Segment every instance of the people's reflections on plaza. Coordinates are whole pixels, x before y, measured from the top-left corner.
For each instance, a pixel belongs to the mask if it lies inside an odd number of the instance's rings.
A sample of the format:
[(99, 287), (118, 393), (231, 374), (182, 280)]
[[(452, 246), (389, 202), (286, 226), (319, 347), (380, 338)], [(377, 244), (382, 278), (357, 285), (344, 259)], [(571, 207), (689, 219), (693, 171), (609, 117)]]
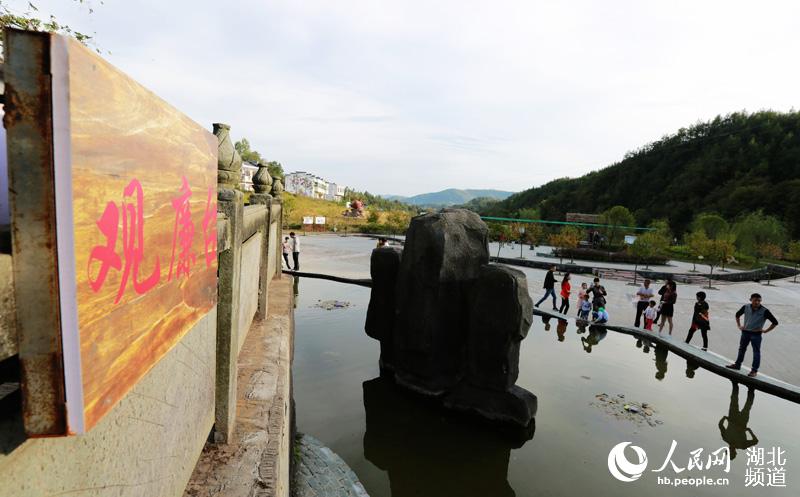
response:
[(364, 454), (366, 459), (388, 473), (392, 497), (416, 496), (505, 497), (516, 496), (507, 479), (510, 451), (521, 446), (533, 437), (534, 423), (526, 430), (509, 432), (465, 416), (446, 411), (424, 399), (400, 389), (389, 379), (379, 377), (362, 383), (366, 419), (366, 431), (364, 437)]
[(582, 346), (585, 352), (590, 353), (592, 352), (593, 347), (598, 346), (601, 341), (605, 338), (607, 334), (607, 330), (603, 327), (599, 326), (590, 326), (588, 336), (582, 336), (581, 339)]
[(700, 367), (700, 364), (696, 361), (690, 358), (687, 358), (686, 363), (686, 369), (685, 373), (687, 378), (694, 378), (696, 370)]
[(728, 414), (720, 419), (718, 425), (722, 439), (728, 444), (730, 451), (731, 459), (736, 458), (737, 450), (744, 450), (757, 444), (758, 440), (752, 430), (748, 427), (750, 412), (754, 403), (755, 392), (752, 387), (748, 387), (747, 392), (747, 396), (741, 411), (739, 408), (739, 384), (733, 381)]

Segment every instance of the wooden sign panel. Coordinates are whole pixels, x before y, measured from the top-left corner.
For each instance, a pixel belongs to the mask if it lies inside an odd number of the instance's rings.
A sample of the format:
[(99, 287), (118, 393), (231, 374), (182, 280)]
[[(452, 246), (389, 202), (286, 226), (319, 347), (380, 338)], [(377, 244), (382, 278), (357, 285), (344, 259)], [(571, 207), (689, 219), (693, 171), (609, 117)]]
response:
[[(57, 260), (60, 331), (63, 359), (63, 376), (66, 411), (65, 433), (81, 433), (90, 429), (215, 305), (217, 288), (216, 213), (217, 138), (73, 39), (47, 34), (52, 85), (52, 156), (56, 241), (53, 257)], [(26, 401), (36, 400), (36, 392), (27, 393)], [(41, 431), (25, 424), (29, 432)]]

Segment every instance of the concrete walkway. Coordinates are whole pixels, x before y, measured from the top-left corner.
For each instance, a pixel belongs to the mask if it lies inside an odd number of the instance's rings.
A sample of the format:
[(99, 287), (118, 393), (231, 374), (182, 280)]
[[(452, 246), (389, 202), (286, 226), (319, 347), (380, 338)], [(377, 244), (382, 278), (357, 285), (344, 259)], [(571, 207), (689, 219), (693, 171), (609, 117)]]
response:
[(295, 440), (295, 471), (292, 495), (296, 497), (369, 497), (365, 489), (349, 466), (335, 453), (312, 436), (303, 434), (298, 434)]
[[(718, 375), (796, 403), (800, 403), (800, 387), (782, 381), (760, 373), (754, 378), (746, 376), (750, 369), (747, 363), (743, 364), (741, 370), (734, 370), (724, 367), (735, 361), (710, 351), (704, 351), (673, 336), (631, 327), (617, 326), (610, 324), (605, 325), (591, 325), (609, 330), (634, 336), (666, 347), (670, 351), (686, 359), (693, 360), (701, 367)], [(546, 318), (569, 320), (575, 318), (553, 311), (534, 308), (533, 314)], [(748, 359), (752, 356), (748, 355)]]
[(291, 412), (291, 360), (293, 344), (293, 301), (292, 278), (284, 277), (272, 281), (269, 286), (268, 311), (266, 319), (253, 321), (238, 359), (237, 388), (237, 417), (233, 440), (228, 444), (206, 443), (183, 497), (288, 497), (290, 492)]

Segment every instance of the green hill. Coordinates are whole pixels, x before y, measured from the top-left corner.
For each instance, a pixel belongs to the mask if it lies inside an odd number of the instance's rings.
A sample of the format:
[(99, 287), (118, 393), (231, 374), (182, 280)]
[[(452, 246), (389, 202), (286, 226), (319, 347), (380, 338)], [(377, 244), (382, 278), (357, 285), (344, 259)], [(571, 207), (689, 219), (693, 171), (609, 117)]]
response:
[(622, 160), (605, 168), (574, 179), (564, 178), (515, 194), (504, 200), (481, 206), (481, 214), (513, 216), (522, 208), (538, 208), (542, 219), (563, 220), (566, 212), (599, 213), (615, 205), (624, 205), (633, 212), (639, 225), (644, 225), (657, 218), (667, 218), (674, 233), (682, 234), (686, 231), (695, 214), (699, 212), (717, 212), (731, 221), (743, 214), (760, 209), (781, 219), (794, 239), (800, 238), (800, 112), (783, 113), (764, 111), (751, 114), (745, 112), (735, 113), (691, 126), (627, 154)]

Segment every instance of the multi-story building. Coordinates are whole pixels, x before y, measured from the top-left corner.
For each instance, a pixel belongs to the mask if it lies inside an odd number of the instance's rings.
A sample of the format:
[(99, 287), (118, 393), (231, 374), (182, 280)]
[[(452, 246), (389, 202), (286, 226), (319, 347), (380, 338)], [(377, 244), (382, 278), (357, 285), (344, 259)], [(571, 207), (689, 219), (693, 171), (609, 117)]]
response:
[(320, 177), (310, 173), (302, 171), (298, 171), (286, 174), (284, 178), (286, 191), (293, 194), (306, 196), (321, 199), (335, 200), (337, 201), (341, 200), (344, 194), (345, 186), (340, 186), (335, 183), (331, 183)]
[(334, 201), (338, 202), (341, 201), (344, 195), (345, 189), (345, 185), (340, 185), (336, 183), (330, 182), (328, 185), (328, 189), (325, 199)]
[(254, 191), (253, 184), (253, 177), (258, 170), (258, 166), (255, 165), (248, 162), (243, 162), (241, 170), (241, 182), (240, 184), (243, 191)]

